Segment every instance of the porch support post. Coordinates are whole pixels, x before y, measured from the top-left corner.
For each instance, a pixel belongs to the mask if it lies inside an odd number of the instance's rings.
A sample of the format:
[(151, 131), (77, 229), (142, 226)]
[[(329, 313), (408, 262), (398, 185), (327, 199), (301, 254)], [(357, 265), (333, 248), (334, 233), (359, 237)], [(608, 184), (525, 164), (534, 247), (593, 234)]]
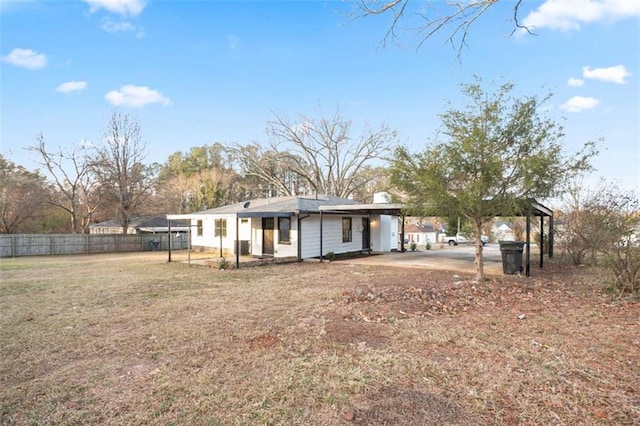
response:
[(239, 219), (237, 213), (236, 216), (236, 237), (235, 241), (236, 249), (236, 269), (239, 269), (240, 265), (240, 251), (239, 230)]
[(323, 213), (321, 209), (320, 211), (320, 261), (322, 264), (323, 260)]
[(302, 242), (301, 235), (301, 220), (300, 213), (296, 213), (297, 225), (297, 260), (298, 262), (302, 261), (301, 248), (301, 240)]
[(169, 218), (168, 223), (168, 263), (172, 262), (171, 261), (172, 247), (172, 242), (171, 225), (171, 221)]

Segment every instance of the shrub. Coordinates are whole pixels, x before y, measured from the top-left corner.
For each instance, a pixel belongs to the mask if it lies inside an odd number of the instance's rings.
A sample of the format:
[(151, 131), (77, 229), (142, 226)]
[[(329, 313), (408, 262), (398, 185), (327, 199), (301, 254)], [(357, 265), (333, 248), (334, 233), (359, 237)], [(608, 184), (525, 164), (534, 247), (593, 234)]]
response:
[(418, 245), (414, 242), (411, 242), (410, 244), (410, 248), (412, 252), (416, 250), (417, 246)]
[(217, 268), (220, 270), (231, 269), (231, 263), (224, 257), (220, 259), (217, 264)]
[(329, 261), (331, 261), (335, 260), (336, 256), (334, 252), (333, 251), (329, 251), (325, 256)]

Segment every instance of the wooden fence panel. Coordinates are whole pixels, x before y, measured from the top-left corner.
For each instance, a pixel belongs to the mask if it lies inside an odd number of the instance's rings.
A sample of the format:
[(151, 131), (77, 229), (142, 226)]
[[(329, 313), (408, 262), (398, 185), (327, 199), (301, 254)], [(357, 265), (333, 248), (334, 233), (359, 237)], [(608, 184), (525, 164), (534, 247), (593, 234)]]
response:
[[(157, 250), (164, 251), (168, 250), (168, 234), (138, 234), (128, 235), (112, 234), (104, 235), (82, 234), (5, 234), (0, 236), (0, 257), (43, 256), (50, 255), (83, 254), (122, 252), (137, 252)], [(172, 235), (172, 248), (176, 250), (188, 248), (188, 243), (186, 235)]]

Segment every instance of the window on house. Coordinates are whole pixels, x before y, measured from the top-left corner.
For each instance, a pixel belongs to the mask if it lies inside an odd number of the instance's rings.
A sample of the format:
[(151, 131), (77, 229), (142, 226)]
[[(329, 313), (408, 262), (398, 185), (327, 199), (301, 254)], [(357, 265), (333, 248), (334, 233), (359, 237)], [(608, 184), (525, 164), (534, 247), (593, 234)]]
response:
[(351, 242), (352, 240), (352, 219), (350, 218), (342, 218), (342, 236), (343, 242)]
[(197, 220), (197, 236), (202, 236), (203, 234), (203, 221), (201, 220)]
[(278, 231), (279, 236), (277, 241), (282, 244), (290, 244), (290, 240), (291, 220), (289, 217), (279, 217), (278, 220)]
[(215, 219), (215, 232), (214, 236), (217, 237), (221, 237), (219, 236), (226, 237), (227, 235), (227, 220), (225, 219)]

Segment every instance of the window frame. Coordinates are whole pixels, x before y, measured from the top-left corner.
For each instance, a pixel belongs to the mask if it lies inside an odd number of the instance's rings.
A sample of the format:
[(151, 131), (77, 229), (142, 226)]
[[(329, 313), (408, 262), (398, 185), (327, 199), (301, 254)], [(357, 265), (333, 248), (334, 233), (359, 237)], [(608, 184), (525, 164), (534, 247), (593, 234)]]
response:
[[(291, 245), (291, 217), (284, 217), (278, 217), (278, 223), (277, 221), (278, 231), (278, 244), (282, 244)], [(288, 228), (284, 229), (281, 224), (285, 221), (289, 222), (288, 223)], [(286, 235), (286, 240), (282, 237)]]
[(352, 218), (350, 217), (343, 217), (342, 220), (342, 242), (345, 243), (349, 243), (353, 241), (352, 222)]
[(227, 236), (227, 219), (223, 218), (218, 218), (220, 219), (214, 219), (214, 237), (218, 237), (222, 236), (224, 238), (228, 237)]
[(203, 220), (201, 219), (197, 219), (196, 224), (196, 230), (197, 236), (202, 236), (203, 234)]

